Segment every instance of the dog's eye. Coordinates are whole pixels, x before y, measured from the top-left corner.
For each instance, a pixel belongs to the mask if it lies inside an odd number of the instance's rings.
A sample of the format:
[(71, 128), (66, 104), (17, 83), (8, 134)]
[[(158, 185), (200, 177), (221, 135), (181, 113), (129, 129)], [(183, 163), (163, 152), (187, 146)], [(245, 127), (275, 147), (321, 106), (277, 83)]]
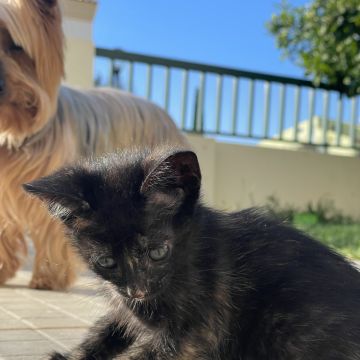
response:
[(13, 52), (23, 52), (23, 48), (20, 46), (14, 43), (10, 46), (10, 51)]
[(152, 260), (157, 261), (163, 260), (167, 255), (169, 250), (169, 246), (165, 245), (164, 246), (150, 250), (149, 252), (149, 256)]
[(96, 262), (100, 267), (108, 269), (112, 269), (116, 267), (116, 262), (112, 257), (108, 256), (101, 256), (103, 257), (99, 257)]

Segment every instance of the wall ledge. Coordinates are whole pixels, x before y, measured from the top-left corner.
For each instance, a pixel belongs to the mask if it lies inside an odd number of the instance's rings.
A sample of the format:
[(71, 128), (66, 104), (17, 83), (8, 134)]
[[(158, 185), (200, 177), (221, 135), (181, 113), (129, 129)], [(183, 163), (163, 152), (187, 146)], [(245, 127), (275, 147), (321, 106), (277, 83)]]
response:
[(97, 2), (89, 0), (85, 1), (77, 0), (62, 0), (61, 4), (62, 8), (63, 17), (73, 18), (87, 21), (92, 22), (96, 12)]

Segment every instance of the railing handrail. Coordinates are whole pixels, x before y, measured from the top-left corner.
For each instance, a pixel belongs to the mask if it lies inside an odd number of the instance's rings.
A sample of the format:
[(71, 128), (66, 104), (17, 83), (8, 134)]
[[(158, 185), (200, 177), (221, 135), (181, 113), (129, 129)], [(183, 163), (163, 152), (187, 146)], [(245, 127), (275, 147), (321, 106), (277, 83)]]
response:
[(127, 61), (145, 63), (153, 65), (158, 65), (167, 67), (178, 68), (186, 70), (192, 70), (207, 73), (214, 73), (220, 75), (226, 75), (241, 78), (248, 78), (254, 80), (261, 80), (269, 82), (277, 82), (277, 83), (308, 87), (316, 89), (332, 90), (333, 91), (342, 92), (334, 86), (323, 83), (316, 85), (309, 80), (303, 79), (257, 72), (248, 71), (239, 69), (199, 63), (161, 57), (144, 55), (142, 54), (129, 52), (119, 49), (114, 49), (96, 48), (96, 56), (109, 58), (116, 61), (118, 59)]

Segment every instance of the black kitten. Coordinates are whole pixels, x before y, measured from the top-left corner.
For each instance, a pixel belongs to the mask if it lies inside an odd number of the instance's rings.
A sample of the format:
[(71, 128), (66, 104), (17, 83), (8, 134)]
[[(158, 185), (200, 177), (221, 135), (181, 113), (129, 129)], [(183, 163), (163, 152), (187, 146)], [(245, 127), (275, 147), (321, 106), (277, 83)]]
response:
[(51, 359), (126, 359), (273, 360), (360, 360), (360, 273), (341, 257), (319, 243), (297, 231), (265, 216), (253, 209), (234, 213), (222, 213), (205, 207), (198, 201), (201, 175), (196, 156), (193, 152), (168, 150), (160, 153), (136, 152), (112, 155), (61, 170), (53, 175), (25, 185), (25, 189), (47, 203), (51, 212), (67, 226), (73, 245), (92, 270), (105, 280), (111, 305), (110, 312), (96, 323), (83, 343), (67, 355), (54, 354)]

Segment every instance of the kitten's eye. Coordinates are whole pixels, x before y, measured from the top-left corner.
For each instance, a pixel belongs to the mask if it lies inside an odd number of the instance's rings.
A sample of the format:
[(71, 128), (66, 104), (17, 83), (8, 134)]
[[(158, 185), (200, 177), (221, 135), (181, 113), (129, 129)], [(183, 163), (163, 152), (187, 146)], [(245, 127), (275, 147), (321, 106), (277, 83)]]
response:
[(108, 269), (111, 269), (116, 267), (116, 263), (114, 259), (112, 257), (108, 256), (104, 256), (97, 259), (97, 264), (101, 267)]
[(149, 252), (149, 256), (152, 260), (157, 261), (162, 260), (167, 256), (169, 249), (170, 248), (166, 245), (164, 245), (164, 246), (150, 250)]

